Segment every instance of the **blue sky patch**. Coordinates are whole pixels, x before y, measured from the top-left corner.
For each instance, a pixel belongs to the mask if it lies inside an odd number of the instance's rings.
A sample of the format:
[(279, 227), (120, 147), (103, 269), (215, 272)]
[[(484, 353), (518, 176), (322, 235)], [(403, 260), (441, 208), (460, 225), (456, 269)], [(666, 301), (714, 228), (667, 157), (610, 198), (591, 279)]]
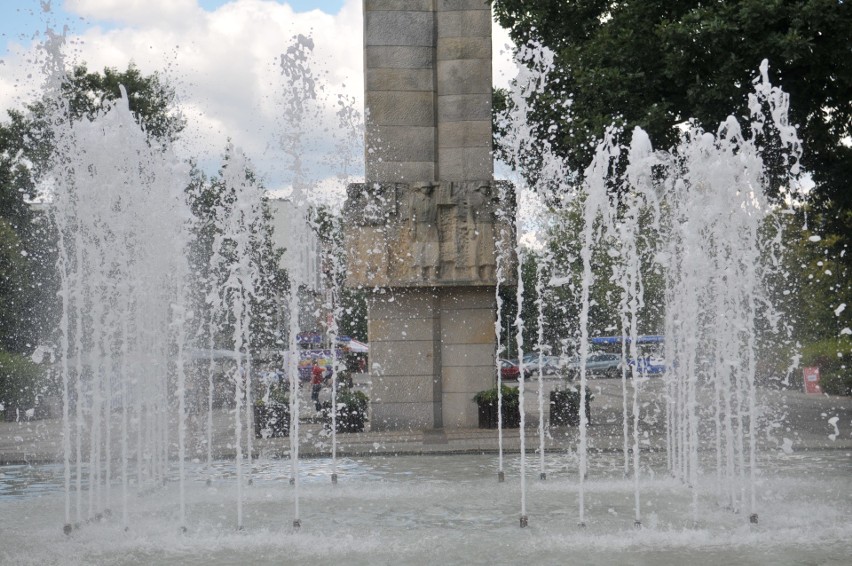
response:
[[(85, 20), (77, 16), (70, 14), (63, 9), (64, 1), (53, 0), (50, 14), (46, 14), (42, 11), (38, 0), (26, 1), (9, 1), (5, 0), (0, 3), (0, 58), (8, 53), (9, 43), (29, 44), (35, 34), (41, 34), (49, 23), (53, 28), (58, 29), (68, 26), (70, 33), (80, 33), (87, 28), (96, 26), (108, 31), (116, 26), (110, 21)], [(344, 0), (290, 0), (286, 2), (279, 1), (280, 4), (288, 3), (296, 12), (305, 12), (318, 9), (330, 14), (337, 14), (344, 4)], [(229, 0), (198, 0), (198, 4), (206, 11), (213, 11), (229, 2)]]

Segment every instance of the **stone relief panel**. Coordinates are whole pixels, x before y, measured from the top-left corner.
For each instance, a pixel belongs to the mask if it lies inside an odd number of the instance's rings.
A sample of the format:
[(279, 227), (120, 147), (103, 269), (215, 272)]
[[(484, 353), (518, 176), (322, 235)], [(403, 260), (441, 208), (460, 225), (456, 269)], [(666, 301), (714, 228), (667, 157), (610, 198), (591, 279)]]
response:
[(348, 286), (425, 287), (429, 286), (496, 285), (498, 258), (504, 249), (504, 282), (513, 282), (515, 273), (514, 234), (512, 222), (514, 215), (513, 193), (506, 184), (479, 182), (395, 184), (379, 183), (349, 185), (347, 201), (344, 206), (345, 234), (348, 262)]

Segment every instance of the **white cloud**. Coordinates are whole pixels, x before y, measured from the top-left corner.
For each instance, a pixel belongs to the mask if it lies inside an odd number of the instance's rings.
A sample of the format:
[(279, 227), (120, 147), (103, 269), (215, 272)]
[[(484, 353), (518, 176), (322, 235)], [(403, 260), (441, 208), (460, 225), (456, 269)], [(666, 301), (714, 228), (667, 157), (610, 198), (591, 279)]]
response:
[[(109, 28), (93, 26), (68, 39), (67, 57), (71, 63), (85, 62), (90, 70), (101, 70), (106, 66), (124, 69), (132, 60), (143, 73), (161, 72), (176, 89), (188, 124), (177, 151), (188, 157), (196, 157), (206, 170), (215, 171), (228, 137), (248, 154), (271, 190), (289, 185), (286, 157), (277, 145), (281, 130), (283, 80), (278, 61), (296, 33), (310, 34), (315, 41), (313, 72), (322, 77), (326, 99), (320, 118), (311, 124), (310, 154), (305, 159), (309, 177), (332, 185), (340, 167), (331, 162), (340, 157), (330, 132), (335, 129), (338, 93), (353, 99), (356, 110), (363, 110), (362, 0), (347, 0), (338, 14), (327, 14), (317, 10), (296, 14), (287, 4), (264, 0), (233, 0), (208, 13), (193, 0), (66, 0), (63, 7), (71, 16), (109, 23)], [(0, 110), (19, 106), (35, 96), (40, 55), (35, 47), (12, 48), (0, 66)], [(508, 33), (494, 26), (494, 81), (499, 86), (506, 86), (514, 73), (510, 55), (500, 53), (508, 39)], [(364, 165), (350, 166), (348, 172), (358, 174)], [(359, 160), (362, 149), (352, 150)]]
[(64, 9), (81, 17), (111, 21), (131, 26), (148, 27), (161, 25), (165, 22), (175, 23), (190, 22), (195, 18), (199, 17), (203, 11), (194, 0), (65, 0)]
[(509, 32), (495, 23), (492, 26), (492, 71), (493, 75), (492, 82), (496, 87), (504, 88), (508, 88), (510, 82), (515, 76), (517, 72), (512, 56), (512, 46), (514, 45), (509, 36)]

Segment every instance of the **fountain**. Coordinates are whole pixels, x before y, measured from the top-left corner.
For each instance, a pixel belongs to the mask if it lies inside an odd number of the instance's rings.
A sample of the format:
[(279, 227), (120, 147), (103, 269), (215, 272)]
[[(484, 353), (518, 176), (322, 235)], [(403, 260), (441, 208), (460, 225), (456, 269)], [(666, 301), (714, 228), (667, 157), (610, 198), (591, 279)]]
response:
[[(518, 381), (521, 427), (517, 435), (470, 430), (468, 391), (459, 392), (447, 368), (469, 368), (476, 383), (499, 384), (504, 315), (499, 287), (517, 282), (514, 344), (524, 374), (524, 262), (529, 251), (512, 240), (528, 232), (526, 187), (520, 175), (510, 185), (461, 174), (429, 179), (387, 178), (387, 162), (373, 163), (377, 179), (349, 190), (355, 212), (347, 234), (370, 263), (350, 267), (350, 283), (369, 287), (386, 350), (372, 377), (373, 431), (328, 437), (301, 417), (297, 357), (289, 355), (290, 439), (254, 438), (253, 298), (262, 282), (258, 260), (250, 250), (263, 222), (262, 191), (243, 152), (228, 146), (222, 178), (227, 190), (219, 206), (202, 317), (191, 301), (188, 254), (195, 219), (185, 193), (190, 171), (165, 148), (152, 146), (129, 112), (126, 96), (93, 120), (56, 120), (57, 159), (51, 218), (58, 229), (62, 311), (58, 368), (62, 378), (63, 416), (51, 432), (62, 441), (58, 460), (0, 467), (0, 563), (297, 562), (325, 563), (554, 562), (570, 557), (581, 562), (624, 562), (624, 551), (647, 563), (842, 562), (849, 558), (851, 529), (849, 438), (837, 438), (850, 412), (829, 400), (799, 399), (757, 389), (754, 330), (758, 319), (778, 320), (762, 293), (763, 253), (782, 253), (771, 236), (773, 209), (762, 194), (762, 161), (754, 140), (766, 106), (787, 147), (793, 177), (799, 150), (795, 129), (785, 122), (785, 96), (771, 84), (765, 62), (755, 83), (751, 121), (745, 130), (731, 117), (713, 133), (689, 123), (677, 149), (656, 151), (640, 129), (623, 145), (616, 130), (607, 131), (580, 186), (545, 146), (542, 183), (568, 196), (580, 211), (578, 381), (580, 400), (592, 389), (598, 397), (594, 427), (581, 401), (578, 429), (545, 425), (543, 360), (545, 291), (569, 284), (554, 253), (536, 270), (537, 380)], [(614, 386), (589, 377), (592, 293), (597, 277), (594, 253), (609, 246), (619, 298), (621, 377)], [(652, 379), (640, 364), (638, 316), (645, 303), (642, 262), (651, 262), (664, 274), (666, 374)], [(519, 75), (500, 143), (520, 153), (531, 140), (524, 101), (553, 63), (545, 49), (525, 48), (519, 51)], [(405, 367), (390, 371), (391, 335), (413, 333), (420, 318), (445, 328), (418, 340), (429, 355), (464, 355), (456, 366), (431, 358), (426, 390), (407, 388)], [(293, 93), (285, 119), (297, 132), (306, 126), (301, 102), (312, 97), (308, 39), (300, 37), (281, 62)], [(214, 333), (228, 337), (230, 406), (214, 411)], [(289, 260), (289, 352), (297, 351), (300, 274), (296, 257)], [(527, 441), (535, 437), (525, 423), (537, 418), (539, 481), (528, 481)], [(773, 396), (802, 410), (781, 424), (764, 404)], [(299, 171), (299, 136), (287, 143), (296, 191), (308, 191)], [(448, 255), (445, 229), (468, 235), (466, 254)], [(772, 435), (783, 427), (801, 427), (803, 452)], [(410, 248), (411, 256), (378, 257), (374, 249), (391, 250), (388, 233)], [(832, 413), (833, 439), (809, 419), (823, 409)], [(194, 375), (190, 352), (200, 335), (206, 364)], [(428, 300), (448, 301), (419, 318), (404, 310)], [(189, 395), (201, 383), (203, 418), (194, 420)], [(405, 10), (379, 10), (371, 21), (408, 16)], [(15, 435), (42, 435), (32, 424), (16, 423)], [(334, 287), (327, 296), (329, 311), (340, 316)], [(63, 68), (56, 37), (49, 47)], [(460, 334), (483, 331), (470, 345)], [(429, 357), (416, 348), (408, 352), (420, 362)], [(342, 278), (340, 262), (333, 261), (334, 281)], [(613, 199), (608, 188), (615, 183), (625, 188)], [(334, 319), (328, 329), (332, 344), (338, 332)], [(331, 406), (337, 391), (335, 359)], [(416, 167), (414, 158), (393, 172)], [(484, 349), (486, 361), (469, 364)], [(465, 412), (449, 410), (466, 400)]]

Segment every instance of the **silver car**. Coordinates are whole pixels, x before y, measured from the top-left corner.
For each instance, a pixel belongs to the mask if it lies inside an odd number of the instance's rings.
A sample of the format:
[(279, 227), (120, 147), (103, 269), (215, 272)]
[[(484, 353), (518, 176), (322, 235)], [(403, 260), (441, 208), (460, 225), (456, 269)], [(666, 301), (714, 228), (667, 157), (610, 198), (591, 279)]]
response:
[[(588, 356), (586, 362), (586, 371), (590, 376), (595, 377), (615, 378), (621, 376), (621, 356), (618, 354), (602, 352), (591, 352)], [(575, 377), (579, 372), (580, 365), (578, 356), (572, 356), (566, 365), (569, 375)]]

